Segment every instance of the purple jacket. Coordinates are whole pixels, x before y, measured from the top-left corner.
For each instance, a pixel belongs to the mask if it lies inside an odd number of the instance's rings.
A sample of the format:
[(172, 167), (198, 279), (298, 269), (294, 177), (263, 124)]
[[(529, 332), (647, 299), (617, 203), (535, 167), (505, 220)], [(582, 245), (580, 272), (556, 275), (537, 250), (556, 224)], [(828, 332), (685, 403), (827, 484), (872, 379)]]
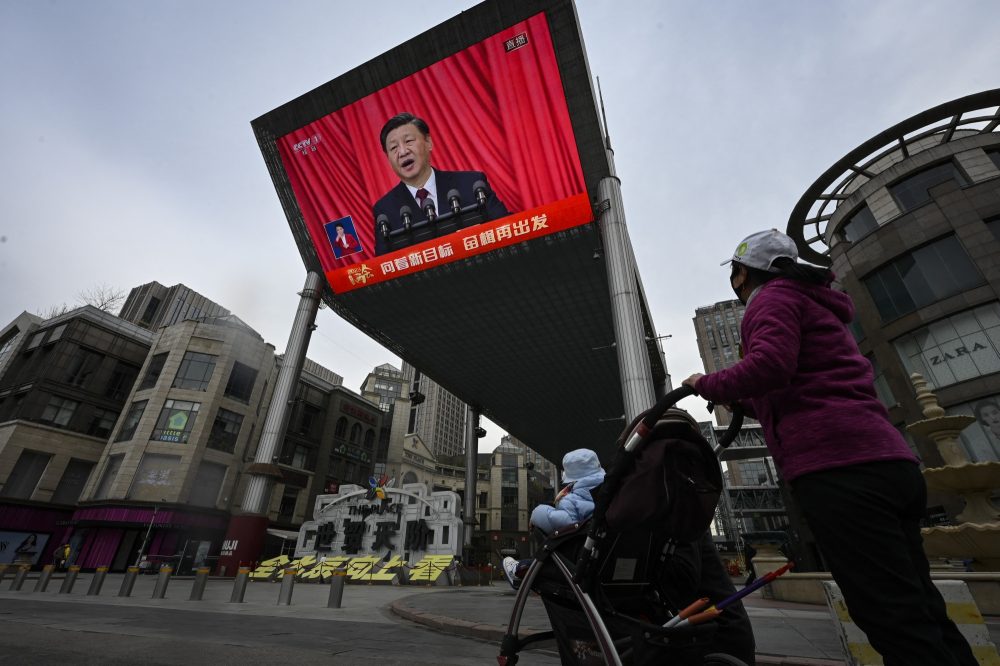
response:
[(697, 392), (706, 399), (723, 404), (743, 402), (762, 425), (769, 449), (786, 482), (813, 471), (881, 460), (917, 460), (902, 436), (889, 421), (887, 411), (875, 394), (871, 364), (861, 354), (846, 324), (853, 319), (854, 309), (849, 296), (828, 287), (815, 286), (785, 278), (777, 278), (765, 283), (749, 302), (741, 327), (744, 358), (731, 368), (707, 375), (697, 382)]

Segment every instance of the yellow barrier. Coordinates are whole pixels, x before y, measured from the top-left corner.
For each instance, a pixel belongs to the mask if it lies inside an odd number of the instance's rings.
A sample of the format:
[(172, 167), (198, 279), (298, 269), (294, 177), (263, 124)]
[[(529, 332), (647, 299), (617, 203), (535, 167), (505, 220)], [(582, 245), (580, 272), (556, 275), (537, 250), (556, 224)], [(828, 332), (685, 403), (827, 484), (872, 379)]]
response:
[[(937, 580), (933, 582), (940, 591), (947, 605), (947, 613), (969, 643), (980, 666), (1000, 666), (1000, 656), (991, 640), (983, 618), (965, 582), (954, 580)], [(883, 666), (883, 659), (870, 644), (866, 635), (852, 620), (842, 594), (835, 582), (823, 582), (829, 608), (837, 621), (839, 635), (846, 652), (850, 666)]]

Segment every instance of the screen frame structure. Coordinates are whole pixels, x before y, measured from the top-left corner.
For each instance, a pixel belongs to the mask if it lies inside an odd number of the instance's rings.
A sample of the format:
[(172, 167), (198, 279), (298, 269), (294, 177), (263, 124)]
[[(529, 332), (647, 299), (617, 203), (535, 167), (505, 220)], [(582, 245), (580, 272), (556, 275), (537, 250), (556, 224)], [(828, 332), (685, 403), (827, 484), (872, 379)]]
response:
[[(599, 185), (613, 174), (610, 146), (606, 140), (573, 0), (488, 0), (251, 122), (307, 271), (326, 277), (283, 165), (278, 139), (535, 16), (543, 14), (562, 88), (585, 191), (577, 195), (590, 221), (353, 290), (335, 293), (328, 279), (322, 280), (322, 298), (335, 313), (521, 441), (551, 460), (560, 459), (568, 443), (610, 453), (623, 425), (624, 403), (616, 344), (616, 326), (600, 220), (610, 206)], [(639, 310), (654, 387), (667, 382), (665, 362), (658, 350), (652, 318), (639, 284)]]

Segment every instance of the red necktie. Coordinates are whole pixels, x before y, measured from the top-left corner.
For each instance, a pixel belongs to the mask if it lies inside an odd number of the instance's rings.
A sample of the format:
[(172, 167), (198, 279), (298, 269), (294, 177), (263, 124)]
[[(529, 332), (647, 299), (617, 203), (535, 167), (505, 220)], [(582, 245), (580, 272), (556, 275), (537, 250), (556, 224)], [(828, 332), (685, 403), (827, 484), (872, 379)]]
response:
[(423, 211), (425, 203), (429, 196), (429, 191), (424, 188), (419, 188), (416, 193), (416, 197), (419, 208)]

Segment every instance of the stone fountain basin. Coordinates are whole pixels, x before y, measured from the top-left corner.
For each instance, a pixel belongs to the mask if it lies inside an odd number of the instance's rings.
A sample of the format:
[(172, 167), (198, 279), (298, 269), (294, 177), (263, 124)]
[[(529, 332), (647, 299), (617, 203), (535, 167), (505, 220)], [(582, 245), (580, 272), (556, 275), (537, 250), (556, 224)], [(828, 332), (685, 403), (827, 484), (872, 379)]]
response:
[(1000, 462), (981, 462), (979, 463), (968, 463), (961, 465), (950, 465), (943, 467), (927, 469), (923, 472), (928, 488), (932, 489), (957, 493), (979, 490), (989, 490), (1000, 487)]
[(942, 526), (922, 529), (925, 551), (930, 557), (959, 558), (973, 558), (973, 569), (980, 571), (1000, 571), (1000, 521), (990, 523), (966, 523), (954, 526)]

